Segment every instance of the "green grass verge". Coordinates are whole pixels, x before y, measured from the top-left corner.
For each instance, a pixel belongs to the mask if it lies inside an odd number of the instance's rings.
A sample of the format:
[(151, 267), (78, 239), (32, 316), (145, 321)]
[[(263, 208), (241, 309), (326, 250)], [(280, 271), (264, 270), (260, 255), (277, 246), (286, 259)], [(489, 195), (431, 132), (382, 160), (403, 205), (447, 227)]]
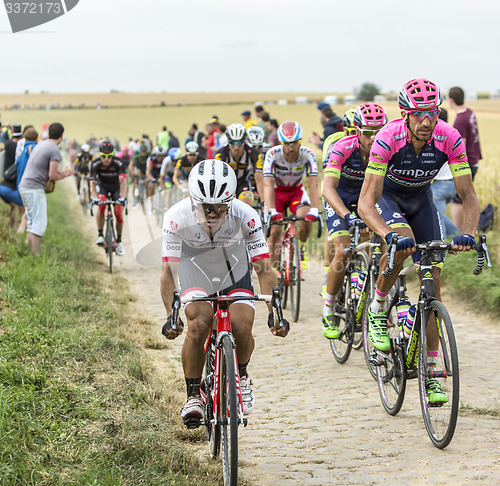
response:
[[(154, 385), (147, 357), (124, 338), (120, 330), (129, 325), (131, 310), (125, 281), (103, 276), (104, 269), (95, 264), (89, 245), (75, 227), (62, 188), (49, 197), (49, 227), (43, 239), (41, 257), (36, 259), (29, 251), (23, 236), (13, 235), (7, 223), (6, 206), (0, 206), (0, 284), (3, 290), (0, 300), (0, 485), (34, 484), (39, 485), (164, 485), (221, 484), (221, 463), (202, 459), (209, 454), (204, 443), (200, 455), (192, 442), (202, 442), (204, 431), (183, 432), (178, 415), (179, 403)], [(183, 384), (178, 376), (171, 386), (178, 393)]]
[(473, 306), (482, 312), (486, 311), (500, 316), (500, 269), (498, 263), (500, 240), (497, 232), (489, 232), (487, 235), (487, 242), (492, 264), (492, 268), (485, 267), (480, 275), (476, 276), (472, 274), (477, 262), (477, 253), (473, 251), (456, 255), (446, 255), (446, 259), (442, 273), (442, 279), (447, 288), (457, 297), (464, 299)]

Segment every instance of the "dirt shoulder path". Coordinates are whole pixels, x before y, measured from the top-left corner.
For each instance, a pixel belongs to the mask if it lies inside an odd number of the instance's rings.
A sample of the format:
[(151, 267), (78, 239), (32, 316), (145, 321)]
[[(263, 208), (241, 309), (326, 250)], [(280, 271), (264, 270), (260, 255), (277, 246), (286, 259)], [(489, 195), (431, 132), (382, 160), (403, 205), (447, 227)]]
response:
[[(275, 338), (267, 331), (265, 309), (258, 307), (254, 330), (256, 346), (249, 368), (254, 384), (256, 407), (247, 428), (240, 430), (241, 474), (255, 485), (343, 484), (383, 484), (387, 483), (448, 485), (467, 484), (500, 485), (500, 418), (484, 411), (500, 409), (500, 375), (495, 371), (499, 362), (500, 337), (498, 323), (491, 323), (445, 295), (444, 299), (452, 317), (459, 348), (462, 407), (452, 443), (444, 450), (438, 450), (431, 444), (422, 421), (416, 380), (409, 381), (402, 410), (397, 417), (389, 417), (382, 408), (376, 384), (369, 374), (361, 351), (353, 351), (346, 365), (338, 365), (332, 356), (328, 341), (321, 334), (320, 325), (323, 302), (318, 293), (322, 283), (322, 275), (307, 272), (304, 284), (300, 321), (292, 326), (292, 331), (286, 339)], [(163, 339), (160, 332), (165, 315), (159, 292), (160, 267), (145, 267), (136, 263), (126, 230), (124, 237), (128, 255), (117, 259), (115, 273), (128, 279), (142, 314), (156, 324), (155, 333), (159, 341)], [(159, 369), (174, 369), (183, 374), (179, 360), (183, 336), (161, 350), (147, 350)], [(93, 223), (85, 225), (93, 244)]]

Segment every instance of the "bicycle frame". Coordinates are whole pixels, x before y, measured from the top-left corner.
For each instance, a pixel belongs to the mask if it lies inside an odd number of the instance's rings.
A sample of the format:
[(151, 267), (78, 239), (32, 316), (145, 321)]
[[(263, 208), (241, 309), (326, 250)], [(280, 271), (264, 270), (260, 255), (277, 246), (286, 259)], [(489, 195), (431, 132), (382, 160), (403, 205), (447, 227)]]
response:
[[(222, 425), (225, 418), (220, 417), (221, 405), (220, 387), (221, 365), (221, 356), (222, 340), (224, 336), (228, 336), (231, 342), (233, 347), (235, 363), (238, 363), (237, 359), (236, 346), (231, 327), (229, 306), (233, 301), (231, 297), (220, 296), (217, 301), (213, 303), (214, 311), (214, 316), (216, 316), (217, 323), (216, 330), (212, 329), (208, 338), (205, 352), (207, 352), (211, 344), (211, 336), (214, 331), (216, 332), (215, 349), (216, 347), (214, 368), (213, 387), (213, 417), (212, 421), (213, 425), (219, 424)], [(247, 419), (243, 417), (243, 408), (240, 384), (240, 379), (238, 367), (236, 365), (235, 373), (238, 401), (238, 422), (246, 427), (247, 423)]]
[[(288, 286), (290, 283), (290, 268), (292, 263), (290, 259), (291, 247), (291, 238), (297, 237), (296, 222), (295, 220), (289, 220), (285, 229), (280, 248), (280, 251), (284, 251), (285, 270), (284, 279), (284, 284)], [(299, 273), (301, 279), (302, 277), (302, 265), (301, 263)]]

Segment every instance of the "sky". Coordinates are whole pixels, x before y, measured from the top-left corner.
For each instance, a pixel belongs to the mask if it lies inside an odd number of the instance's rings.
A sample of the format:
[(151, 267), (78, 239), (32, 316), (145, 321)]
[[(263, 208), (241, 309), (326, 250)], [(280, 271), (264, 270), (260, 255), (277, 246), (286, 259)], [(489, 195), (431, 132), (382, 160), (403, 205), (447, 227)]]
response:
[(488, 91), (500, 89), (500, 39), (498, 23), (500, 3), (489, 0), (421, 0), (415, 3), (396, 0), (309, 0), (305, 1), (265, 0), (240, 1), (214, 0), (81, 0), (67, 15), (23, 33), (12, 34), (5, 9), (0, 4), (0, 34), (2, 71), (0, 93), (48, 92), (107, 92), (113, 89), (130, 92), (315, 92), (348, 93), (365, 82), (375, 83), (383, 92), (396, 91), (408, 80), (417, 77), (428, 77), (446, 91), (455, 84), (469, 91)]

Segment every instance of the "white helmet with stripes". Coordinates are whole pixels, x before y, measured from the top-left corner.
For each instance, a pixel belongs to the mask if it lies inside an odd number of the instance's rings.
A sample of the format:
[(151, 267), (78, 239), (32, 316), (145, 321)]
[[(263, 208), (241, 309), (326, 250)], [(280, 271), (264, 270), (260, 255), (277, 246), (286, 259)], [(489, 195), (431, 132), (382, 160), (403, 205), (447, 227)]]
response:
[(199, 162), (194, 166), (189, 175), (188, 184), (189, 193), (194, 203), (203, 204), (227, 204), (233, 199), (236, 191), (237, 181), (234, 170), (226, 163), (220, 160), (210, 159)]

